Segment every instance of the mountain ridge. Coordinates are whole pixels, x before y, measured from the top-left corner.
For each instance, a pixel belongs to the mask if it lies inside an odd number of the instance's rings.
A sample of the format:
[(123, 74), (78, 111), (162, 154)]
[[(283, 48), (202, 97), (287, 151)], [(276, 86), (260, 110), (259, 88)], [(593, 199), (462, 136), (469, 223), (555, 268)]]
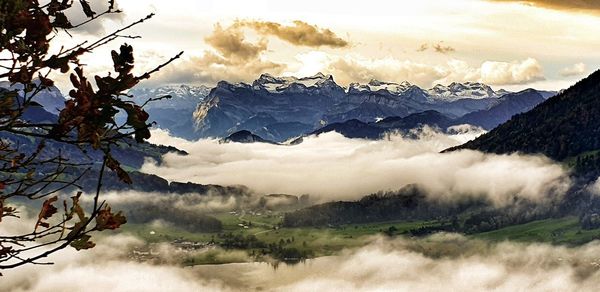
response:
[(447, 150), (473, 149), (493, 153), (507, 153), (518, 152), (531, 154), (536, 153), (543, 154), (555, 160), (562, 160), (579, 155), (586, 152), (600, 149), (600, 120), (596, 119), (600, 114), (600, 69), (569, 88), (539, 104), (530, 111), (517, 115), (488, 133), (464, 144)]
[[(347, 88), (340, 87), (331, 75), (317, 74), (313, 76), (299, 78), (293, 77), (277, 77), (267, 74), (263, 74), (251, 84), (221, 81), (210, 92), (205, 100), (199, 104), (194, 112), (194, 138), (224, 137), (241, 130), (247, 130), (277, 142), (281, 142), (305, 133), (314, 131), (329, 124), (343, 122), (355, 119), (367, 123), (391, 116), (405, 117), (411, 114), (432, 110), (437, 111), (453, 119), (475, 111), (487, 110), (503, 102), (501, 97), (509, 93), (503, 90), (494, 91), (491, 87), (477, 82), (453, 83), (448, 86), (436, 85), (438, 96), (433, 96), (430, 92), (407, 82), (396, 83), (373, 80), (366, 84), (351, 83)], [(269, 117), (262, 123), (258, 123), (257, 117)], [(509, 111), (514, 113), (523, 112), (523, 107)]]

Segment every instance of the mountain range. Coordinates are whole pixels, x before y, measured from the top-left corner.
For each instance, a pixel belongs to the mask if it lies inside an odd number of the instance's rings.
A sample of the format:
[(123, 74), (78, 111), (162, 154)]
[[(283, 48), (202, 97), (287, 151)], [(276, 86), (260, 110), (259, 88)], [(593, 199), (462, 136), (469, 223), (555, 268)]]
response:
[(578, 157), (582, 155), (593, 154), (600, 150), (600, 121), (598, 117), (600, 113), (600, 70), (596, 72), (555, 96), (543, 102), (528, 112), (516, 115), (508, 121), (476, 139), (465, 144), (449, 150), (468, 149), (474, 149), (486, 152), (503, 153), (521, 152), (526, 153), (540, 153), (556, 160), (565, 160)]
[(158, 127), (169, 130), (173, 135), (190, 139), (194, 138), (194, 123), (193, 114), (198, 104), (203, 101), (210, 91), (210, 88), (203, 86), (196, 86), (180, 85), (178, 86), (166, 86), (150, 88), (136, 87), (127, 93), (132, 96), (134, 101), (138, 104), (144, 104), (149, 100), (166, 96), (170, 96), (170, 98), (148, 103), (145, 109), (149, 114)]
[[(195, 128), (186, 138), (226, 137), (238, 131), (247, 130), (265, 139), (280, 142), (312, 132), (319, 131), (322, 127), (349, 121), (370, 124), (387, 117), (404, 118), (414, 114), (430, 111), (436, 111), (447, 119), (457, 122), (466, 122), (489, 129), (509, 119), (512, 115), (526, 111), (547, 98), (552, 92), (537, 91), (532, 89), (517, 93), (510, 93), (504, 90), (495, 91), (485, 84), (471, 82), (463, 83), (453, 83), (448, 86), (438, 85), (426, 90), (406, 82), (396, 83), (373, 80), (366, 84), (351, 83), (347, 88), (340, 87), (331, 75), (318, 74), (303, 78), (287, 77), (275, 77), (264, 73), (251, 84), (221, 81), (197, 107), (194, 113)], [(428, 120), (421, 123), (428, 124)]]

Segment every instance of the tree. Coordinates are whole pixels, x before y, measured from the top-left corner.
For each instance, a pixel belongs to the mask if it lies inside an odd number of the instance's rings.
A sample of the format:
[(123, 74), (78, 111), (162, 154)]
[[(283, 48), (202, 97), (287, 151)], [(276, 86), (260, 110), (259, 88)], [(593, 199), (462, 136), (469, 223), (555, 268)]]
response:
[[(152, 14), (102, 37), (91, 43), (83, 42), (75, 46), (52, 52), (51, 44), (55, 36), (85, 25), (107, 14), (120, 13), (113, 0), (107, 0), (107, 11), (94, 12), (86, 0), (78, 0), (87, 20), (73, 25), (64, 13), (69, 9), (80, 9), (73, 5), (73, 0), (51, 0), (42, 5), (36, 0), (0, 0), (0, 80), (7, 80), (12, 84), (19, 84), (23, 90), (0, 90), (0, 224), (9, 217), (19, 218), (19, 211), (12, 203), (21, 200), (40, 207), (37, 220), (29, 233), (13, 235), (0, 234), (0, 270), (13, 268), (26, 264), (50, 264), (42, 261), (44, 257), (70, 246), (78, 250), (92, 248), (95, 244), (90, 240), (92, 232), (117, 229), (127, 221), (121, 212), (114, 212), (100, 197), (105, 167), (115, 173), (121, 181), (132, 184), (130, 177), (111, 154), (111, 149), (123, 143), (142, 143), (150, 137), (148, 115), (144, 109), (145, 104), (135, 104), (125, 92), (180, 56), (182, 52), (150, 71), (138, 76), (131, 73), (134, 66), (133, 48), (125, 43), (110, 53), (115, 71), (104, 76), (94, 76), (94, 85), (84, 73), (84, 66), (78, 62), (80, 57), (121, 38), (138, 38), (133, 36), (124, 36), (122, 32), (151, 18)], [(68, 74), (72, 85), (69, 96), (56, 120), (40, 122), (27, 117), (34, 116), (41, 105), (34, 100), (37, 95), (53, 86), (52, 75)], [(80, 205), (81, 191), (68, 200), (59, 200), (59, 192), (71, 187), (78, 187), (77, 182), (86, 173), (97, 173), (97, 184), (92, 207), (87, 210)], [(61, 153), (47, 149), (50, 142), (75, 147), (85, 154), (93, 151), (101, 153), (101, 161), (86, 163), (76, 163)], [(126, 115), (126, 121), (120, 124), (115, 117), (120, 111)], [(80, 174), (75, 178), (65, 179), (67, 173), (74, 170)], [(24, 139), (25, 143), (18, 143), (5, 137)], [(169, 96), (149, 100), (155, 101)]]

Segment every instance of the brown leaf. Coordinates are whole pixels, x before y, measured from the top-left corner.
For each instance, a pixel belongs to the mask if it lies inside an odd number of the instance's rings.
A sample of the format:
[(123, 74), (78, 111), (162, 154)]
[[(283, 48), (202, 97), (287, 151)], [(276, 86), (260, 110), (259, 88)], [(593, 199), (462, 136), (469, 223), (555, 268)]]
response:
[(36, 230), (38, 226), (42, 226), (48, 228), (49, 224), (42, 221), (48, 219), (57, 213), (57, 208), (55, 206), (51, 205), (58, 200), (57, 196), (54, 196), (44, 201), (42, 207), (38, 216), (38, 220), (35, 227)]
[(111, 208), (107, 206), (104, 209), (100, 210), (96, 218), (96, 225), (95, 229), (101, 231), (107, 229), (113, 230), (118, 228), (122, 225), (126, 223), (127, 221), (124, 215), (120, 211), (115, 214), (112, 213)]
[(127, 184), (131, 184), (133, 183), (129, 175), (126, 171), (122, 169), (119, 162), (112, 157), (112, 156), (108, 155), (107, 158), (107, 167), (115, 172), (120, 180), (125, 183)]
[(91, 236), (86, 234), (85, 234), (73, 241), (69, 244), (77, 250), (88, 249), (95, 247), (95, 243), (91, 242), (90, 240)]

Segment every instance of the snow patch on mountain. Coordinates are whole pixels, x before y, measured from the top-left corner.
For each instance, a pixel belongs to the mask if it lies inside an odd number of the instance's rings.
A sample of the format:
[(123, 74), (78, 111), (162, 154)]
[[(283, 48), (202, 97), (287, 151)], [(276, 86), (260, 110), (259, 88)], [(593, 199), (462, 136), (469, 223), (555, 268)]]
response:
[(327, 76), (321, 73), (316, 73), (318, 74), (312, 76), (299, 78), (293, 77), (275, 77), (269, 74), (262, 74), (258, 79), (254, 81), (252, 87), (257, 90), (264, 89), (271, 93), (280, 93), (287, 90), (291, 89), (295, 86), (300, 86), (306, 88), (316, 88), (324, 85), (329, 82), (333, 82), (333, 77), (330, 75)]
[(454, 82), (447, 86), (439, 84), (435, 85), (433, 88), (426, 90), (432, 99), (442, 101), (451, 101), (465, 98), (474, 99), (493, 98), (497, 98), (510, 92), (503, 90), (494, 91), (490, 86), (477, 82), (470, 82), (460, 83)]

